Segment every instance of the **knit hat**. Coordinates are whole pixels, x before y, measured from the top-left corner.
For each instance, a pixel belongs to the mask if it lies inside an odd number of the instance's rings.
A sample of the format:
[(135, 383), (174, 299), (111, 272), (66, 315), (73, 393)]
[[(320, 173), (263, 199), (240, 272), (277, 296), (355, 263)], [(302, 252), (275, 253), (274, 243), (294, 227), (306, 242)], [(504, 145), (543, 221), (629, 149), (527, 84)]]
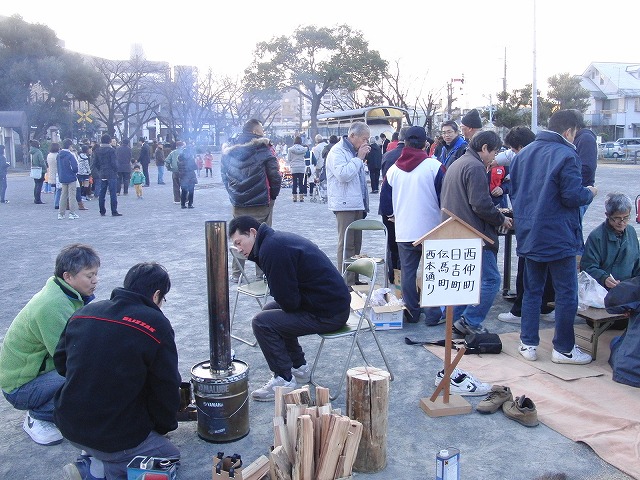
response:
[(467, 114), (462, 117), (461, 123), (469, 128), (482, 128), (482, 122), (479, 113), (476, 109), (471, 109)]
[(424, 128), (419, 126), (411, 126), (407, 131), (405, 135), (405, 140), (415, 139), (422, 142), (426, 141), (427, 135), (426, 137), (426, 132)]

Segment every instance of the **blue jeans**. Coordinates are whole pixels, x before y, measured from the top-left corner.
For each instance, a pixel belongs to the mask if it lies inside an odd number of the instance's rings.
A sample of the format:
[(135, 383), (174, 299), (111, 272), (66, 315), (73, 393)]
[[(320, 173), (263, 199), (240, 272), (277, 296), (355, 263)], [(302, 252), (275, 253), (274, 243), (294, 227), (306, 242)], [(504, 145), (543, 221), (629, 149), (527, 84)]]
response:
[(64, 383), (65, 379), (54, 370), (39, 376), (9, 393), (3, 391), (4, 396), (13, 407), (19, 410), (28, 410), (31, 417), (35, 419), (51, 422), (53, 422), (54, 402), (54, 395)]
[(481, 326), (492, 305), (496, 295), (500, 288), (501, 275), (498, 269), (497, 260), (497, 253), (487, 248), (483, 248), (480, 294), (480, 303), (476, 305), (462, 305), (454, 307), (454, 321), (462, 316), (470, 326), (477, 327)]
[(137, 456), (150, 456), (166, 458), (180, 458), (180, 451), (168, 438), (152, 430), (147, 438), (138, 445), (132, 448), (115, 452), (105, 452), (72, 442), (69, 443), (85, 451), (90, 455), (103, 462), (104, 466), (104, 470), (106, 478), (116, 480), (127, 480), (127, 466), (131, 460)]
[(113, 214), (117, 213), (117, 185), (118, 181), (117, 178), (113, 178), (109, 179), (102, 179), (100, 188), (99, 197), (99, 209), (101, 214), (106, 214), (105, 201), (107, 190), (109, 191), (110, 199), (110, 203), (111, 213)]
[(556, 351), (563, 353), (570, 352), (575, 344), (575, 338), (573, 326), (578, 306), (578, 291), (576, 261), (575, 255), (551, 262), (538, 262), (525, 258), (524, 287), (524, 295), (522, 305), (521, 330), (520, 340), (526, 345), (533, 346), (539, 345), (539, 330), (540, 310), (546, 278), (550, 273), (555, 291), (555, 329), (553, 344)]
[(165, 168), (164, 165), (159, 165), (157, 166), (158, 174), (158, 181), (157, 179), (158, 184), (163, 184), (164, 182), (164, 172)]
[(422, 255), (422, 245), (413, 246), (411, 242), (397, 242), (399, 256), (400, 260), (401, 278), (402, 296), (408, 311), (414, 322), (418, 322), (421, 311), (427, 314), (426, 323), (437, 323), (442, 313), (440, 307), (434, 307), (422, 309), (420, 306), (420, 300), (416, 284), (417, 275), (417, 271)]

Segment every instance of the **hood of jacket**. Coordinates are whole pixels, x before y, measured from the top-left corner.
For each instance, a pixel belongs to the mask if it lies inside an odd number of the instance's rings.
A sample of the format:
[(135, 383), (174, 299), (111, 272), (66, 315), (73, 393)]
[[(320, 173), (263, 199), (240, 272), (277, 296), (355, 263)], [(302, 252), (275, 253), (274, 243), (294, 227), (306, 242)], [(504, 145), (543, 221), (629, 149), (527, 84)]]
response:
[(405, 146), (402, 150), (400, 156), (396, 162), (396, 166), (400, 169), (406, 172), (411, 172), (421, 163), (429, 156), (426, 151), (413, 147)]

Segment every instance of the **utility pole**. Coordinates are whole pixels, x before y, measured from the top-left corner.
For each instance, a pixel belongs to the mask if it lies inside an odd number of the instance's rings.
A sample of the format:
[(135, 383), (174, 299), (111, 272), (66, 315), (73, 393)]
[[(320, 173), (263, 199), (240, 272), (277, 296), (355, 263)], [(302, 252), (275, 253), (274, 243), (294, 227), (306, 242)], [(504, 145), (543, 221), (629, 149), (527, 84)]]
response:
[(531, 129), (533, 133), (537, 133), (538, 129), (538, 106), (537, 83), (536, 60), (537, 55), (536, 50), (536, 0), (534, 0), (533, 3), (533, 68), (532, 91), (532, 102), (531, 125)]

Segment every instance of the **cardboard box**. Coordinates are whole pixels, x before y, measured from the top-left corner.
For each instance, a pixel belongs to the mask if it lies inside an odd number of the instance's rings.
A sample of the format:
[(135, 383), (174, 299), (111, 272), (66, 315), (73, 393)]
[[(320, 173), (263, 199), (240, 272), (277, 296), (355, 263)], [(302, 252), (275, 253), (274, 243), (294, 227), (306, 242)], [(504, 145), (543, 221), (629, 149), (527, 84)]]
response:
[[(403, 329), (404, 309), (406, 308), (402, 305), (387, 305), (385, 306), (377, 306), (371, 307), (367, 315), (369, 319), (373, 322), (377, 330), (382, 330)], [(352, 287), (354, 291), (352, 299), (351, 307), (358, 311), (359, 306), (364, 307), (364, 302), (368, 286), (366, 285), (357, 285)], [(393, 293), (387, 293), (385, 296), (388, 302)], [(354, 298), (354, 295), (360, 299)]]

